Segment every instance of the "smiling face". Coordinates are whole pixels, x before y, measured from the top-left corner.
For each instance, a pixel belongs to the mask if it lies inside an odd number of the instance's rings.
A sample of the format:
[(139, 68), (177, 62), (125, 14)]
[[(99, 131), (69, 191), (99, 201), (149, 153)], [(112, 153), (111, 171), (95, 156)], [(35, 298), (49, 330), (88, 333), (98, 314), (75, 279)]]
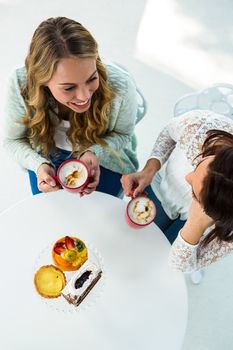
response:
[(51, 79), (47, 85), (51, 93), (56, 100), (62, 105), (78, 113), (82, 113), (88, 110), (90, 106), (93, 93), (98, 89), (99, 85), (99, 77), (96, 66), (96, 58), (65, 58), (60, 60), (54, 73)]
[(195, 170), (186, 175), (185, 180), (190, 184), (192, 188), (193, 198), (200, 202), (200, 195), (202, 190), (203, 184), (203, 182), (207, 174), (209, 164), (213, 161), (215, 156), (208, 156), (202, 159), (202, 160), (197, 166)]

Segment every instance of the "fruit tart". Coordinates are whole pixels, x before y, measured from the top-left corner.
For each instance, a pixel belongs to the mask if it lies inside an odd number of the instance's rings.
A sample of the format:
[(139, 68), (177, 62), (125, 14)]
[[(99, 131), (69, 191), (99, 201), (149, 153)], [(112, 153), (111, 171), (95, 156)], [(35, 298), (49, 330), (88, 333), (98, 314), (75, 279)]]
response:
[(34, 277), (34, 284), (38, 293), (42, 296), (46, 298), (56, 298), (60, 296), (61, 294), (62, 289), (65, 287), (66, 283), (66, 278), (63, 272), (58, 268), (52, 265), (46, 265), (39, 268)]
[(78, 269), (84, 264), (88, 257), (87, 249), (83, 241), (76, 237), (65, 236), (57, 241), (54, 245), (52, 251), (52, 255), (55, 265), (64, 271), (73, 271)]

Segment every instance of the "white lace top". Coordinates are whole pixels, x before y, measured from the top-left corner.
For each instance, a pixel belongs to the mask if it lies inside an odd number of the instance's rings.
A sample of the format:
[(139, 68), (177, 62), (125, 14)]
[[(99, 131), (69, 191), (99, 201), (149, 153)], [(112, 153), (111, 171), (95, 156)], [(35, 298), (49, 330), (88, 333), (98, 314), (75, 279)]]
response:
[[(186, 220), (191, 200), (191, 187), (185, 182), (185, 175), (192, 170), (199, 160), (197, 157), (201, 151), (201, 147), (206, 137), (206, 131), (213, 129), (224, 130), (233, 134), (233, 120), (210, 111), (194, 110), (172, 119), (162, 131), (159, 135), (153, 148), (150, 158), (156, 158), (161, 162), (162, 168), (155, 177), (152, 184), (153, 189), (160, 200), (165, 211), (171, 219), (175, 219), (180, 215), (181, 219)], [(233, 243), (220, 242), (215, 239), (204, 248), (200, 248), (200, 243), (208, 232), (205, 233), (197, 245), (192, 245), (184, 241), (179, 234), (172, 246), (169, 261), (170, 265), (176, 269), (186, 272), (190, 272), (210, 264), (225, 256), (233, 250)]]

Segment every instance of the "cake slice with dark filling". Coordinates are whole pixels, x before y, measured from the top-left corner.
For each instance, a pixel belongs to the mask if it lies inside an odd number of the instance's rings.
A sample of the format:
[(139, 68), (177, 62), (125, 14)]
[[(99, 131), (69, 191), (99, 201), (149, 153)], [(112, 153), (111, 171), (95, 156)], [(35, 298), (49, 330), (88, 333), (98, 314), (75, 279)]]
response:
[(101, 277), (102, 273), (101, 269), (93, 263), (88, 260), (72, 277), (70, 281), (62, 291), (62, 296), (71, 304), (78, 306), (88, 294)]

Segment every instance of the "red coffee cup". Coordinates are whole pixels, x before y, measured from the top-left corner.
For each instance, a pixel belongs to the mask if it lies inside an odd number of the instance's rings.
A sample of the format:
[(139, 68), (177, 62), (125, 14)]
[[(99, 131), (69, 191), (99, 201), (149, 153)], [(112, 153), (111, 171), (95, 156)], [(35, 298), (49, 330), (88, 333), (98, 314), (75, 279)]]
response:
[(74, 193), (78, 193), (82, 192), (89, 182), (90, 176), (89, 170), (84, 162), (74, 159), (70, 159), (72, 160), (67, 160), (62, 163), (59, 167), (57, 171), (57, 176), (54, 177), (56, 181), (60, 184), (62, 188), (69, 192)]
[(127, 224), (134, 228), (142, 228), (147, 226), (152, 223), (155, 218), (156, 214), (156, 208), (154, 203), (146, 194), (142, 194), (132, 199), (128, 203), (125, 214)]

